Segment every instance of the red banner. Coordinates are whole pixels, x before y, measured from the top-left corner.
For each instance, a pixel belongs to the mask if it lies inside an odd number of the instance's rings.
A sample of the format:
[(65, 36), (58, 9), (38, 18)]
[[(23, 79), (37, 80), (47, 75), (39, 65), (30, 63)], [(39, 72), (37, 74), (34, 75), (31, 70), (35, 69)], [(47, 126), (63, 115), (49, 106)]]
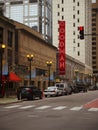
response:
[(58, 66), (59, 70), (59, 74), (61, 75), (65, 75), (65, 58), (66, 60), (65, 53), (65, 21), (59, 21), (59, 58), (58, 56), (59, 60), (58, 58), (59, 64), (59, 68)]

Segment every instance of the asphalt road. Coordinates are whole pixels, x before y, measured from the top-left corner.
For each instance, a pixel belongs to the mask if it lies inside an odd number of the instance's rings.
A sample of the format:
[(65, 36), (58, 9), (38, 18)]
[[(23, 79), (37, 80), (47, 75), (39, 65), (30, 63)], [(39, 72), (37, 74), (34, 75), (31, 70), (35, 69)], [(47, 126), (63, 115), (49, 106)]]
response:
[(18, 103), (9, 104), (0, 106), (0, 130), (98, 130), (98, 90), (96, 91), (89, 91), (86, 93), (82, 93), (74, 94), (67, 96), (54, 97), (50, 98), (45, 98), (41, 100), (29, 101), (25, 101)]

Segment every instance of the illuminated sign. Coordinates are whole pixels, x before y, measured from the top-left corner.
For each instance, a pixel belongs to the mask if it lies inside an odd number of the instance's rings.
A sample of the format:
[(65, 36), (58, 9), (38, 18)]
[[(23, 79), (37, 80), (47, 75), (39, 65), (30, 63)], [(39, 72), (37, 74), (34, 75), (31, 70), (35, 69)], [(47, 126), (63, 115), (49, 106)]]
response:
[(65, 54), (65, 21), (59, 21), (59, 58), (58, 56), (59, 60), (58, 58), (59, 64), (59, 73), (60, 75), (64, 75), (65, 73), (65, 57), (66, 59)]

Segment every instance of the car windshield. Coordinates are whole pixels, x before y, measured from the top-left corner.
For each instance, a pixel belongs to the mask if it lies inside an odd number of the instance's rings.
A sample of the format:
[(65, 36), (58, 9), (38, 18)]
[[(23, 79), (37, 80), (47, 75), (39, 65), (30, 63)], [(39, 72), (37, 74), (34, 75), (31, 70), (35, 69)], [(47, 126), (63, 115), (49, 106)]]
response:
[(65, 86), (62, 84), (57, 84), (55, 85), (59, 88), (63, 88)]
[(52, 87), (48, 87), (48, 90), (53, 90), (57, 88), (54, 86), (50, 86)]

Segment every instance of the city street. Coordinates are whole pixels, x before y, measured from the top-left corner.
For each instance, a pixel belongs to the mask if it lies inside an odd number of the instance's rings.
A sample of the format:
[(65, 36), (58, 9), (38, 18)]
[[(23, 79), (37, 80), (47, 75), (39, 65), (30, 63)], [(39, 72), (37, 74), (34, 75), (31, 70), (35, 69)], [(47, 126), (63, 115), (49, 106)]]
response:
[(49, 98), (45, 98), (41, 100), (29, 101), (24, 101), (19, 103), (15, 103), (4, 105), (0, 105), (0, 130), (97, 130), (98, 128), (98, 90), (96, 91), (89, 91), (86, 93), (79, 93), (66, 96), (53, 97)]

